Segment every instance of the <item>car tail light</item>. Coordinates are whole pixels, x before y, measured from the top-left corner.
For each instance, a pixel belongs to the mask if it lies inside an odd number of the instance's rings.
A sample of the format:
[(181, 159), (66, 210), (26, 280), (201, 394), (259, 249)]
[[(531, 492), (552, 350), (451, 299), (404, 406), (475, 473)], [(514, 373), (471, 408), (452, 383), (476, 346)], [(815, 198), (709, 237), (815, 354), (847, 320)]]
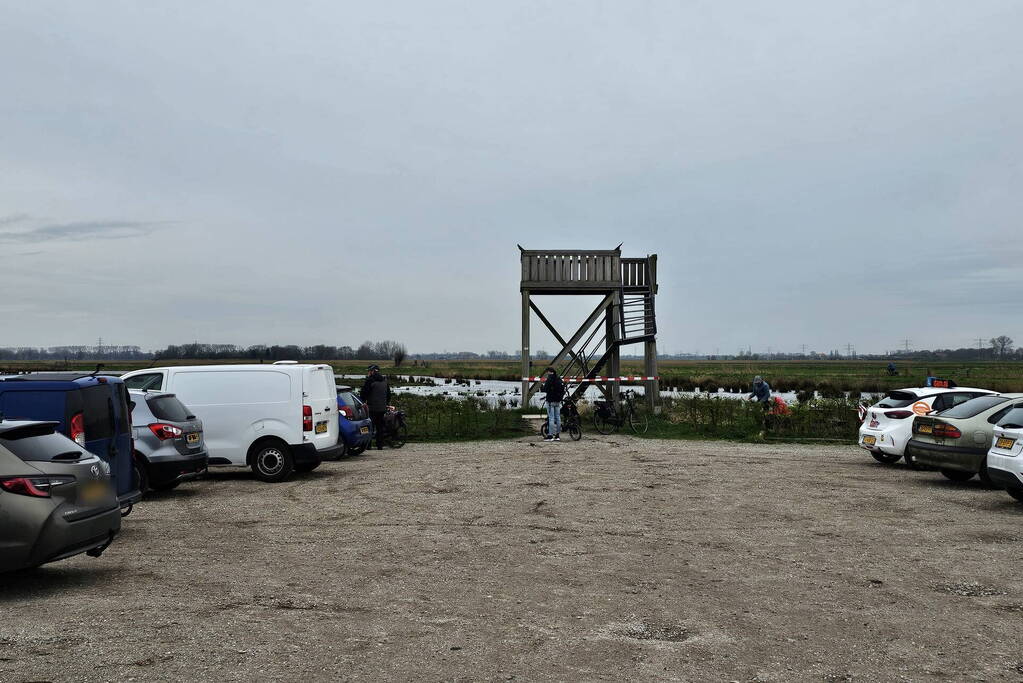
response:
[(162, 423), (149, 424), (149, 429), (162, 441), (179, 437), (183, 434), (183, 430), (175, 426)]
[(85, 443), (84, 422), (83, 413), (79, 412), (72, 416), (70, 424), (70, 438), (80, 446), (84, 447)]
[(939, 423), (934, 425), (932, 434), (936, 437), (945, 438), (952, 438), (957, 439), (963, 435), (960, 430), (954, 426), (949, 424)]
[(313, 431), (312, 407), (308, 405), (303, 405), (303, 431)]
[(914, 415), (913, 411), (899, 410), (884, 412), (886, 417), (893, 419), (905, 419), (910, 417)]
[(14, 477), (0, 480), (0, 488), (7, 492), (26, 496), (47, 498), (51, 496), (50, 489), (54, 486), (74, 481), (73, 477)]
[(355, 419), (355, 413), (353, 408), (348, 406), (343, 406), (339, 408), (342, 415), (348, 419)]

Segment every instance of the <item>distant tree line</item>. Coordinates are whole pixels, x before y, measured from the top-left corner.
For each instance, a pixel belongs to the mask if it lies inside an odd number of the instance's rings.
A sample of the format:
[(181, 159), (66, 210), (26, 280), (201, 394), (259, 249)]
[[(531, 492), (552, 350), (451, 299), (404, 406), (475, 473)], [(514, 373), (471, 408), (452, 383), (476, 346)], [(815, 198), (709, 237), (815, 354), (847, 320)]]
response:
[(43, 348), (29, 347), (0, 347), (0, 360), (17, 361), (44, 360), (66, 360), (70, 361), (93, 360), (144, 360), (153, 358), (154, 354), (150, 352), (144, 352), (138, 346), (130, 345), (111, 345), (95, 346), (74, 345)]
[(315, 345), (311, 346), (285, 345), (255, 345), (244, 347), (231, 344), (217, 344), (195, 343), (168, 346), (155, 352), (152, 357), (156, 360), (181, 359), (244, 359), (273, 361), (282, 360), (394, 360), (399, 366), (407, 354), (404, 344), (391, 340), (376, 342), (367, 341), (355, 348), (348, 346)]

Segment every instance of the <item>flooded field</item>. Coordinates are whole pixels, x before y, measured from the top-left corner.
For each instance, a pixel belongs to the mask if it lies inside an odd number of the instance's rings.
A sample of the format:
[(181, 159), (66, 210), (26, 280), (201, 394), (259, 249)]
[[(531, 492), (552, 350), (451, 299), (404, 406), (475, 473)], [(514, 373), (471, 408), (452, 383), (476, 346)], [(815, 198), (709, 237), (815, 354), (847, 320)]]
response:
[[(391, 377), (393, 392), (406, 393), (418, 396), (444, 396), (455, 399), (478, 398), (498, 407), (517, 408), (521, 402), (521, 382), (483, 379), (468, 379), (463, 381), (422, 375), (410, 375), (399, 378)], [(673, 397), (714, 396), (731, 399), (745, 399), (749, 393), (731, 393), (719, 388), (716, 392), (663, 390), (659, 393), (663, 397)], [(364, 375), (335, 375), (338, 383), (358, 388), (364, 379)], [(584, 400), (597, 400), (602, 396), (596, 385), (590, 385), (583, 395)], [(646, 387), (641, 384), (623, 384), (623, 389), (630, 389), (641, 395), (645, 395)], [(786, 403), (795, 403), (797, 396), (795, 392), (776, 392)], [(540, 408), (544, 402), (544, 396), (535, 394), (530, 399), (530, 406)], [(407, 379), (412, 383), (402, 384), (400, 380)]]

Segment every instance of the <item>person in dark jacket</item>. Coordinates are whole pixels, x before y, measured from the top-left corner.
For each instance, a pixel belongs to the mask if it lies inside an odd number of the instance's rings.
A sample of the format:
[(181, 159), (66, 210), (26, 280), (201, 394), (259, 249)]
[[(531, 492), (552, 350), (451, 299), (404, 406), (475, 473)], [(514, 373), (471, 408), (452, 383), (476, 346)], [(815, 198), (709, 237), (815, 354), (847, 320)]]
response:
[(765, 409), (769, 406), (771, 397), (771, 387), (760, 375), (754, 377), (753, 386), (753, 390), (748, 397), (751, 400), (755, 400), (761, 404)]
[(548, 434), (544, 441), (560, 441), (561, 421), (560, 417), (562, 401), (565, 394), (565, 387), (564, 383), (553, 367), (547, 367), (547, 377), (541, 387), (541, 391), (546, 393), (548, 417)]
[(388, 409), (391, 399), (391, 391), (385, 376), (380, 373), (379, 365), (371, 365), (368, 369), (368, 375), (360, 392), (360, 399), (367, 405), (376, 435), (377, 449), (381, 451), (384, 439), (384, 416)]

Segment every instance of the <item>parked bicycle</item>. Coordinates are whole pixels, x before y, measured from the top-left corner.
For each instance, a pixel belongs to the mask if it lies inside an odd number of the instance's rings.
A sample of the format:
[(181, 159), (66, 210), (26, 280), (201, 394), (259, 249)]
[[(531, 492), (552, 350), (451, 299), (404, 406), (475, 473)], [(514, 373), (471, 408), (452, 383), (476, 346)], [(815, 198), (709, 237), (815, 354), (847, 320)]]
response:
[(648, 417), (637, 409), (635, 391), (627, 390), (621, 393), (621, 407), (620, 411), (612, 401), (596, 401), (593, 417), (594, 426), (599, 433), (606, 435), (614, 433), (624, 424), (628, 423), (633, 432), (639, 434), (647, 433), (648, 427)]
[(384, 429), (383, 440), (392, 448), (401, 448), (407, 441), (408, 430), (404, 411), (391, 407), (384, 415)]
[[(562, 432), (568, 433), (572, 440), (578, 441), (582, 438), (581, 421), (577, 405), (573, 399), (567, 397), (562, 401), (561, 414), (561, 428)], [(549, 422), (544, 420), (541, 427), (541, 432), (542, 436), (547, 437), (549, 430)], [(543, 407), (546, 411), (546, 400)]]

